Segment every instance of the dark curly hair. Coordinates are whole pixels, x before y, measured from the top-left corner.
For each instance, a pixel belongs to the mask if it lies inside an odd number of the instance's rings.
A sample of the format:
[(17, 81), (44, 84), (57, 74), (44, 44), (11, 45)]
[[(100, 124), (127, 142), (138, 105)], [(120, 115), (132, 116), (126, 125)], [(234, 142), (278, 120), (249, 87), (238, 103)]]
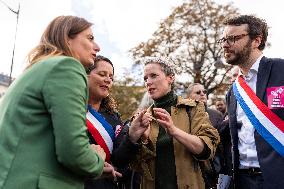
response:
[(258, 36), (262, 36), (262, 39), (260, 44), (258, 48), (259, 50), (263, 50), (265, 48), (268, 34), (268, 27), (266, 21), (262, 19), (256, 17), (252, 15), (241, 15), (239, 16), (227, 19), (224, 21), (224, 25), (231, 25), (238, 26), (243, 24), (247, 24), (248, 26), (248, 32), (250, 39), (254, 39)]
[[(118, 112), (117, 108), (117, 104), (113, 97), (112, 98), (109, 94), (107, 97), (102, 100), (100, 108), (101, 108), (108, 112), (113, 114)], [(94, 59), (94, 64), (85, 70), (88, 76), (91, 72), (93, 70), (97, 67), (97, 63), (100, 61), (104, 61), (110, 63), (112, 67), (114, 73), (114, 70), (113, 63), (107, 58), (103, 56), (99, 55)]]

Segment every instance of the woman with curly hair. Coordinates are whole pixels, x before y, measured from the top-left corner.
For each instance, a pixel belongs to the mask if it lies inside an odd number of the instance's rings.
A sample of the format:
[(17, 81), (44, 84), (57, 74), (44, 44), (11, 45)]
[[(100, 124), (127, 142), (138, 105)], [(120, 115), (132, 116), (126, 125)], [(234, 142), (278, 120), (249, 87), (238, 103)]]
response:
[[(112, 164), (112, 159), (115, 154), (120, 153), (118, 142), (119, 138), (123, 135), (121, 131), (123, 127), (123, 123), (117, 110), (117, 105), (115, 101), (109, 94), (113, 83), (114, 69), (112, 62), (107, 58), (103, 56), (97, 56), (94, 61), (94, 65), (91, 66), (87, 71), (88, 78), (89, 84), (89, 99), (88, 103), (87, 124), (89, 138), (91, 143), (100, 145), (104, 150), (106, 154), (106, 161), (110, 164)], [(85, 188), (89, 189), (100, 188), (98, 189), (104, 188), (105, 189), (127, 187), (125, 182), (127, 179), (124, 174), (124, 178), (119, 178), (119, 180), (113, 175), (109, 175), (99, 179), (87, 179), (85, 183)], [(126, 173), (125, 170), (127, 170), (127, 163), (126, 163), (123, 170), (118, 170), (122, 173)], [(124, 166), (119, 166), (120, 168)], [(124, 183), (121, 181), (124, 180)]]
[(149, 57), (145, 62), (144, 71), (144, 78), (145, 86), (149, 95), (154, 102), (148, 109), (140, 112), (132, 121), (129, 131), (129, 140), (134, 143), (140, 143), (142, 147), (132, 164), (133, 168), (140, 170), (143, 173), (141, 189), (178, 189), (182, 188), (199, 189), (204, 189), (205, 187), (199, 163), (214, 156), (219, 139), (218, 131), (211, 125), (203, 103), (190, 99), (185, 99), (175, 94), (174, 89), (175, 73), (173, 69), (173, 63), (167, 59), (153, 57)]

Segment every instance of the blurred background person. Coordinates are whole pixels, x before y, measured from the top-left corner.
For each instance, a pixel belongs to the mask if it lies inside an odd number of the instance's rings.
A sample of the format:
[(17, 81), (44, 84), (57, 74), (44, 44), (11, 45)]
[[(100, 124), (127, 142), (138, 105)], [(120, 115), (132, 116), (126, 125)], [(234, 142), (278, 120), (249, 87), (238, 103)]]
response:
[[(214, 109), (210, 108), (207, 107), (207, 91), (204, 87), (204, 86), (199, 83), (192, 83), (187, 89), (187, 97), (194, 100), (201, 102), (203, 102), (205, 106), (205, 111), (208, 113), (211, 124), (212, 123), (213, 127), (217, 129), (219, 133), (220, 132), (220, 128), (223, 120), (223, 115), (218, 111)], [(222, 140), (218, 146), (216, 153), (213, 159), (207, 161), (206, 168), (204, 168), (205, 172), (203, 174), (206, 186), (206, 189), (215, 188), (216, 188), (218, 179), (218, 176), (223, 166), (224, 160), (224, 155), (223, 153)]]
[(59, 16), (49, 23), (43, 34), (38, 45), (28, 55), (29, 65), (22, 75), (14, 81), (3, 98), (0, 105), (0, 188), (11, 189), (23, 188), (27, 189), (48, 188), (78, 188), (82, 189), (85, 176), (96, 177), (101, 175), (106, 155), (101, 147), (89, 144), (85, 125), (86, 105), (88, 94), (87, 81), (85, 68), (93, 64), (97, 53), (100, 49), (95, 42), (91, 28), (92, 24), (84, 19), (73, 16)]
[(150, 96), (154, 101), (153, 105), (148, 109), (146, 113), (143, 111), (138, 114), (131, 123), (129, 131), (129, 138), (134, 143), (140, 142), (142, 147), (138, 154), (137, 159), (133, 164), (141, 168), (143, 173), (142, 184), (142, 189), (168, 189), (187, 188), (200, 189), (204, 188), (204, 184), (198, 160), (204, 160), (212, 157), (219, 141), (219, 136), (217, 130), (212, 127), (209, 120), (208, 115), (204, 110), (204, 104), (179, 97), (174, 93), (173, 88), (175, 78), (175, 74), (168, 60), (157, 58), (150, 58), (145, 62), (144, 73), (144, 77), (145, 85)]
[(217, 98), (215, 101), (215, 106), (218, 111), (222, 113), (223, 116), (225, 116), (226, 112), (226, 106), (225, 99), (221, 98)]
[(231, 71), (230, 81), (231, 83), (232, 84), (235, 80), (239, 74), (240, 70), (238, 66), (234, 66)]
[(209, 114), (209, 118), (213, 126), (218, 129), (218, 125), (222, 122), (223, 118), (222, 114), (218, 111), (214, 109), (210, 108), (207, 107), (207, 91), (204, 87), (204, 86), (199, 83), (194, 83), (190, 85), (189, 86), (187, 89), (187, 97), (194, 100), (204, 103), (206, 111)]

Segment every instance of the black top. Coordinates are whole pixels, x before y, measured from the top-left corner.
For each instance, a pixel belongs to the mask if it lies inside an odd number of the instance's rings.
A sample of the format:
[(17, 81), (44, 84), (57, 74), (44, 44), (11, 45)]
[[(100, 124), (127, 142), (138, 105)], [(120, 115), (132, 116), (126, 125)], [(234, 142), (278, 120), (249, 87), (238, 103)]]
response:
[[(159, 127), (159, 132), (156, 145), (156, 157), (155, 178), (156, 178), (155, 183), (155, 189), (177, 189), (177, 183), (176, 172), (174, 152), (173, 140), (172, 136), (168, 135), (163, 127)], [(177, 95), (172, 91), (170, 92), (164, 96), (154, 101), (154, 107), (162, 108), (166, 110), (171, 114), (171, 106), (175, 106), (177, 103)]]
[[(139, 147), (133, 144), (128, 140), (124, 141), (128, 144), (122, 148), (120, 146), (122, 140), (128, 132), (128, 126), (123, 124), (118, 113), (114, 112), (114, 113), (107, 111), (101, 107), (98, 112), (103, 116), (108, 123), (112, 126), (115, 132), (117, 126), (119, 125), (123, 127), (122, 131), (119, 134), (115, 139), (113, 147), (113, 152), (111, 156), (111, 160), (113, 165), (118, 168), (118, 171), (123, 174), (123, 178), (119, 178), (119, 182), (113, 182), (113, 179), (111, 178), (96, 179), (90, 178), (86, 179), (85, 184), (85, 189), (114, 189), (127, 188), (131, 188), (137, 189), (140, 182), (139, 176), (128, 168), (128, 164), (130, 161), (130, 157), (126, 157), (125, 150), (128, 150), (129, 153), (137, 153)], [(96, 143), (91, 134), (88, 132), (89, 139), (91, 144), (96, 144)], [(117, 159), (121, 161), (116, 162)]]

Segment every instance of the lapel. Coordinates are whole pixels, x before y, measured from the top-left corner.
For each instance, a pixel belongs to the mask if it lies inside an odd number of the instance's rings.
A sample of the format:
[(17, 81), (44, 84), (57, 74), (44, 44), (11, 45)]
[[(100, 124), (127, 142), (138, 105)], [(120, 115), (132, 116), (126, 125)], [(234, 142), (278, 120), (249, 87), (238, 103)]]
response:
[(230, 117), (232, 116), (236, 116), (236, 112), (237, 104), (235, 96), (233, 92), (233, 88), (232, 87), (229, 89), (228, 96), (228, 109), (227, 107)]
[(227, 99), (228, 105), (228, 109), (227, 107), (230, 122), (230, 126), (232, 131), (233, 138), (235, 134), (236, 132), (237, 134), (237, 119), (236, 114), (237, 116), (236, 112), (237, 108), (237, 101), (234, 94), (233, 89), (232, 87), (231, 87), (228, 93), (228, 97)]
[(265, 102), (265, 96), (264, 96), (268, 81), (269, 78), (272, 65), (272, 63), (268, 58), (264, 57), (263, 57), (260, 62), (257, 77), (256, 90), (256, 94), (259, 98), (261, 100), (264, 102)]
[(237, 107), (237, 103), (233, 90), (232, 85), (228, 93), (227, 94), (227, 103), (228, 103), (227, 107), (229, 119), (230, 134), (231, 136), (232, 146), (233, 154), (232, 152), (233, 167), (237, 166), (238, 164), (238, 132), (236, 112)]

